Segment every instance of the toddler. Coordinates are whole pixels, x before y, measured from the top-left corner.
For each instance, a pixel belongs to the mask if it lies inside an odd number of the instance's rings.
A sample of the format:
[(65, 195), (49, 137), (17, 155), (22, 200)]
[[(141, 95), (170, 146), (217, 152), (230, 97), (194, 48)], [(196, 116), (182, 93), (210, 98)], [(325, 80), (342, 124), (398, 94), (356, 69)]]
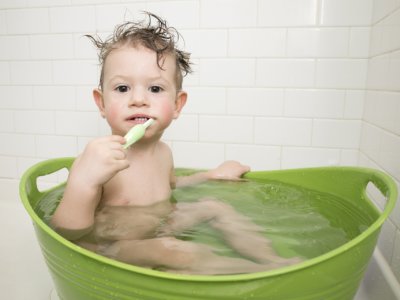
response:
[[(283, 259), (276, 255), (267, 239), (260, 233), (261, 229), (227, 204), (212, 198), (204, 198), (195, 203), (170, 203), (172, 189), (213, 179), (226, 180), (240, 180), (241, 175), (249, 171), (249, 167), (234, 161), (226, 161), (215, 169), (183, 177), (175, 177), (172, 153), (168, 146), (160, 140), (164, 131), (179, 115), (187, 100), (187, 94), (182, 88), (183, 76), (191, 72), (189, 54), (176, 48), (176, 44), (179, 34), (162, 19), (147, 12), (148, 22), (127, 22), (117, 27), (111, 37), (104, 41), (96, 37), (88, 36), (98, 48), (101, 67), (100, 85), (93, 92), (94, 100), (102, 117), (106, 119), (111, 129), (111, 135), (95, 139), (87, 144), (82, 154), (77, 157), (70, 171), (64, 195), (51, 220), (51, 226), (61, 234), (79, 245), (102, 255), (139, 266), (179, 273), (202, 274), (228, 274), (261, 271), (293, 263), (298, 259)], [(244, 258), (219, 256), (207, 245), (176, 239), (174, 235), (205, 221), (216, 230), (222, 233), (223, 240)], [(144, 137), (127, 150), (123, 149), (124, 136), (134, 125), (146, 122), (150, 118), (155, 120), (146, 131)]]

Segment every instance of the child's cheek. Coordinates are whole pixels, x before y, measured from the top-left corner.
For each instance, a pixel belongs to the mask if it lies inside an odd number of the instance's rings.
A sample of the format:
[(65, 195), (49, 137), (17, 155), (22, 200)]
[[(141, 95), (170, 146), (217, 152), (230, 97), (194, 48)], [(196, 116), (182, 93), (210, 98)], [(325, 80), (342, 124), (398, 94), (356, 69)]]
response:
[(120, 110), (118, 108), (114, 107), (113, 106), (110, 110), (109, 115), (110, 118), (114, 120), (117, 119), (117, 116), (120, 115)]
[(120, 116), (120, 111), (117, 107), (113, 106), (110, 106), (106, 111), (106, 118), (111, 127), (116, 124), (114, 123), (118, 121), (118, 116)]
[(164, 120), (170, 123), (174, 117), (174, 105), (167, 102), (162, 104), (160, 108), (160, 111), (162, 115)]

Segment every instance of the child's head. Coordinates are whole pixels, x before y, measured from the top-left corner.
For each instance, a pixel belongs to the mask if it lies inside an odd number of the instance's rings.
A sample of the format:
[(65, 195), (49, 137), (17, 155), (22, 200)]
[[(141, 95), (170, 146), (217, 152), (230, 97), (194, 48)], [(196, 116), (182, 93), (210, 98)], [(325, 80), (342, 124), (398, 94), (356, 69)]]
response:
[(168, 27), (166, 21), (155, 15), (150, 13), (146, 13), (148, 17), (148, 22), (126, 22), (116, 27), (112, 36), (103, 41), (90, 35), (85, 35), (89, 37), (99, 50), (99, 58), (101, 66), (100, 87), (103, 88), (104, 72), (104, 68), (105, 62), (109, 54), (115, 49), (125, 46), (129, 46), (136, 47), (141, 46), (150, 49), (156, 53), (157, 60), (157, 64), (161, 70), (166, 55), (172, 55), (176, 61), (176, 82), (177, 90), (181, 90), (183, 78), (186, 74), (191, 72), (190, 54), (181, 50), (177, 49), (177, 45), (180, 35), (173, 27)]

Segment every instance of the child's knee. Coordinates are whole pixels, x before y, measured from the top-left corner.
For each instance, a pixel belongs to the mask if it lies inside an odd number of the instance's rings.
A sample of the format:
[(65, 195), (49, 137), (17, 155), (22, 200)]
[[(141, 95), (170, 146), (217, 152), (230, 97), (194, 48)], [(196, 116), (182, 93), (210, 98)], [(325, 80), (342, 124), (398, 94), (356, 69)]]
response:
[(215, 198), (211, 197), (200, 198), (199, 203), (200, 203), (211, 213), (215, 213), (222, 212), (226, 213), (229, 212), (233, 212), (234, 210), (232, 206)]
[(118, 259), (119, 250), (121, 249), (121, 245), (120, 247), (119, 242), (118, 240), (117, 242), (105, 244), (102, 244), (97, 247), (96, 252), (97, 253), (106, 257), (114, 259)]

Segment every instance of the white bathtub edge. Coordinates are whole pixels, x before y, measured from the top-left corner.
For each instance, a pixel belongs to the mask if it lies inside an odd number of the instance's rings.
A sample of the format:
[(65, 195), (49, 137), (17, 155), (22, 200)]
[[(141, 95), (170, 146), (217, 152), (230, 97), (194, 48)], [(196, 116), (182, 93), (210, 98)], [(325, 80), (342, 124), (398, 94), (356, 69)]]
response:
[(400, 300), (400, 284), (380, 250), (377, 247), (374, 252), (370, 262), (363, 281), (361, 287), (363, 290), (362, 292), (363, 296), (362, 300), (374, 300), (378, 299), (393, 300)]
[(380, 250), (377, 247), (373, 254), (374, 258), (377, 262), (387, 283), (393, 292), (393, 293), (396, 298), (396, 299), (400, 299), (400, 284), (397, 279), (387, 261), (384, 257)]

